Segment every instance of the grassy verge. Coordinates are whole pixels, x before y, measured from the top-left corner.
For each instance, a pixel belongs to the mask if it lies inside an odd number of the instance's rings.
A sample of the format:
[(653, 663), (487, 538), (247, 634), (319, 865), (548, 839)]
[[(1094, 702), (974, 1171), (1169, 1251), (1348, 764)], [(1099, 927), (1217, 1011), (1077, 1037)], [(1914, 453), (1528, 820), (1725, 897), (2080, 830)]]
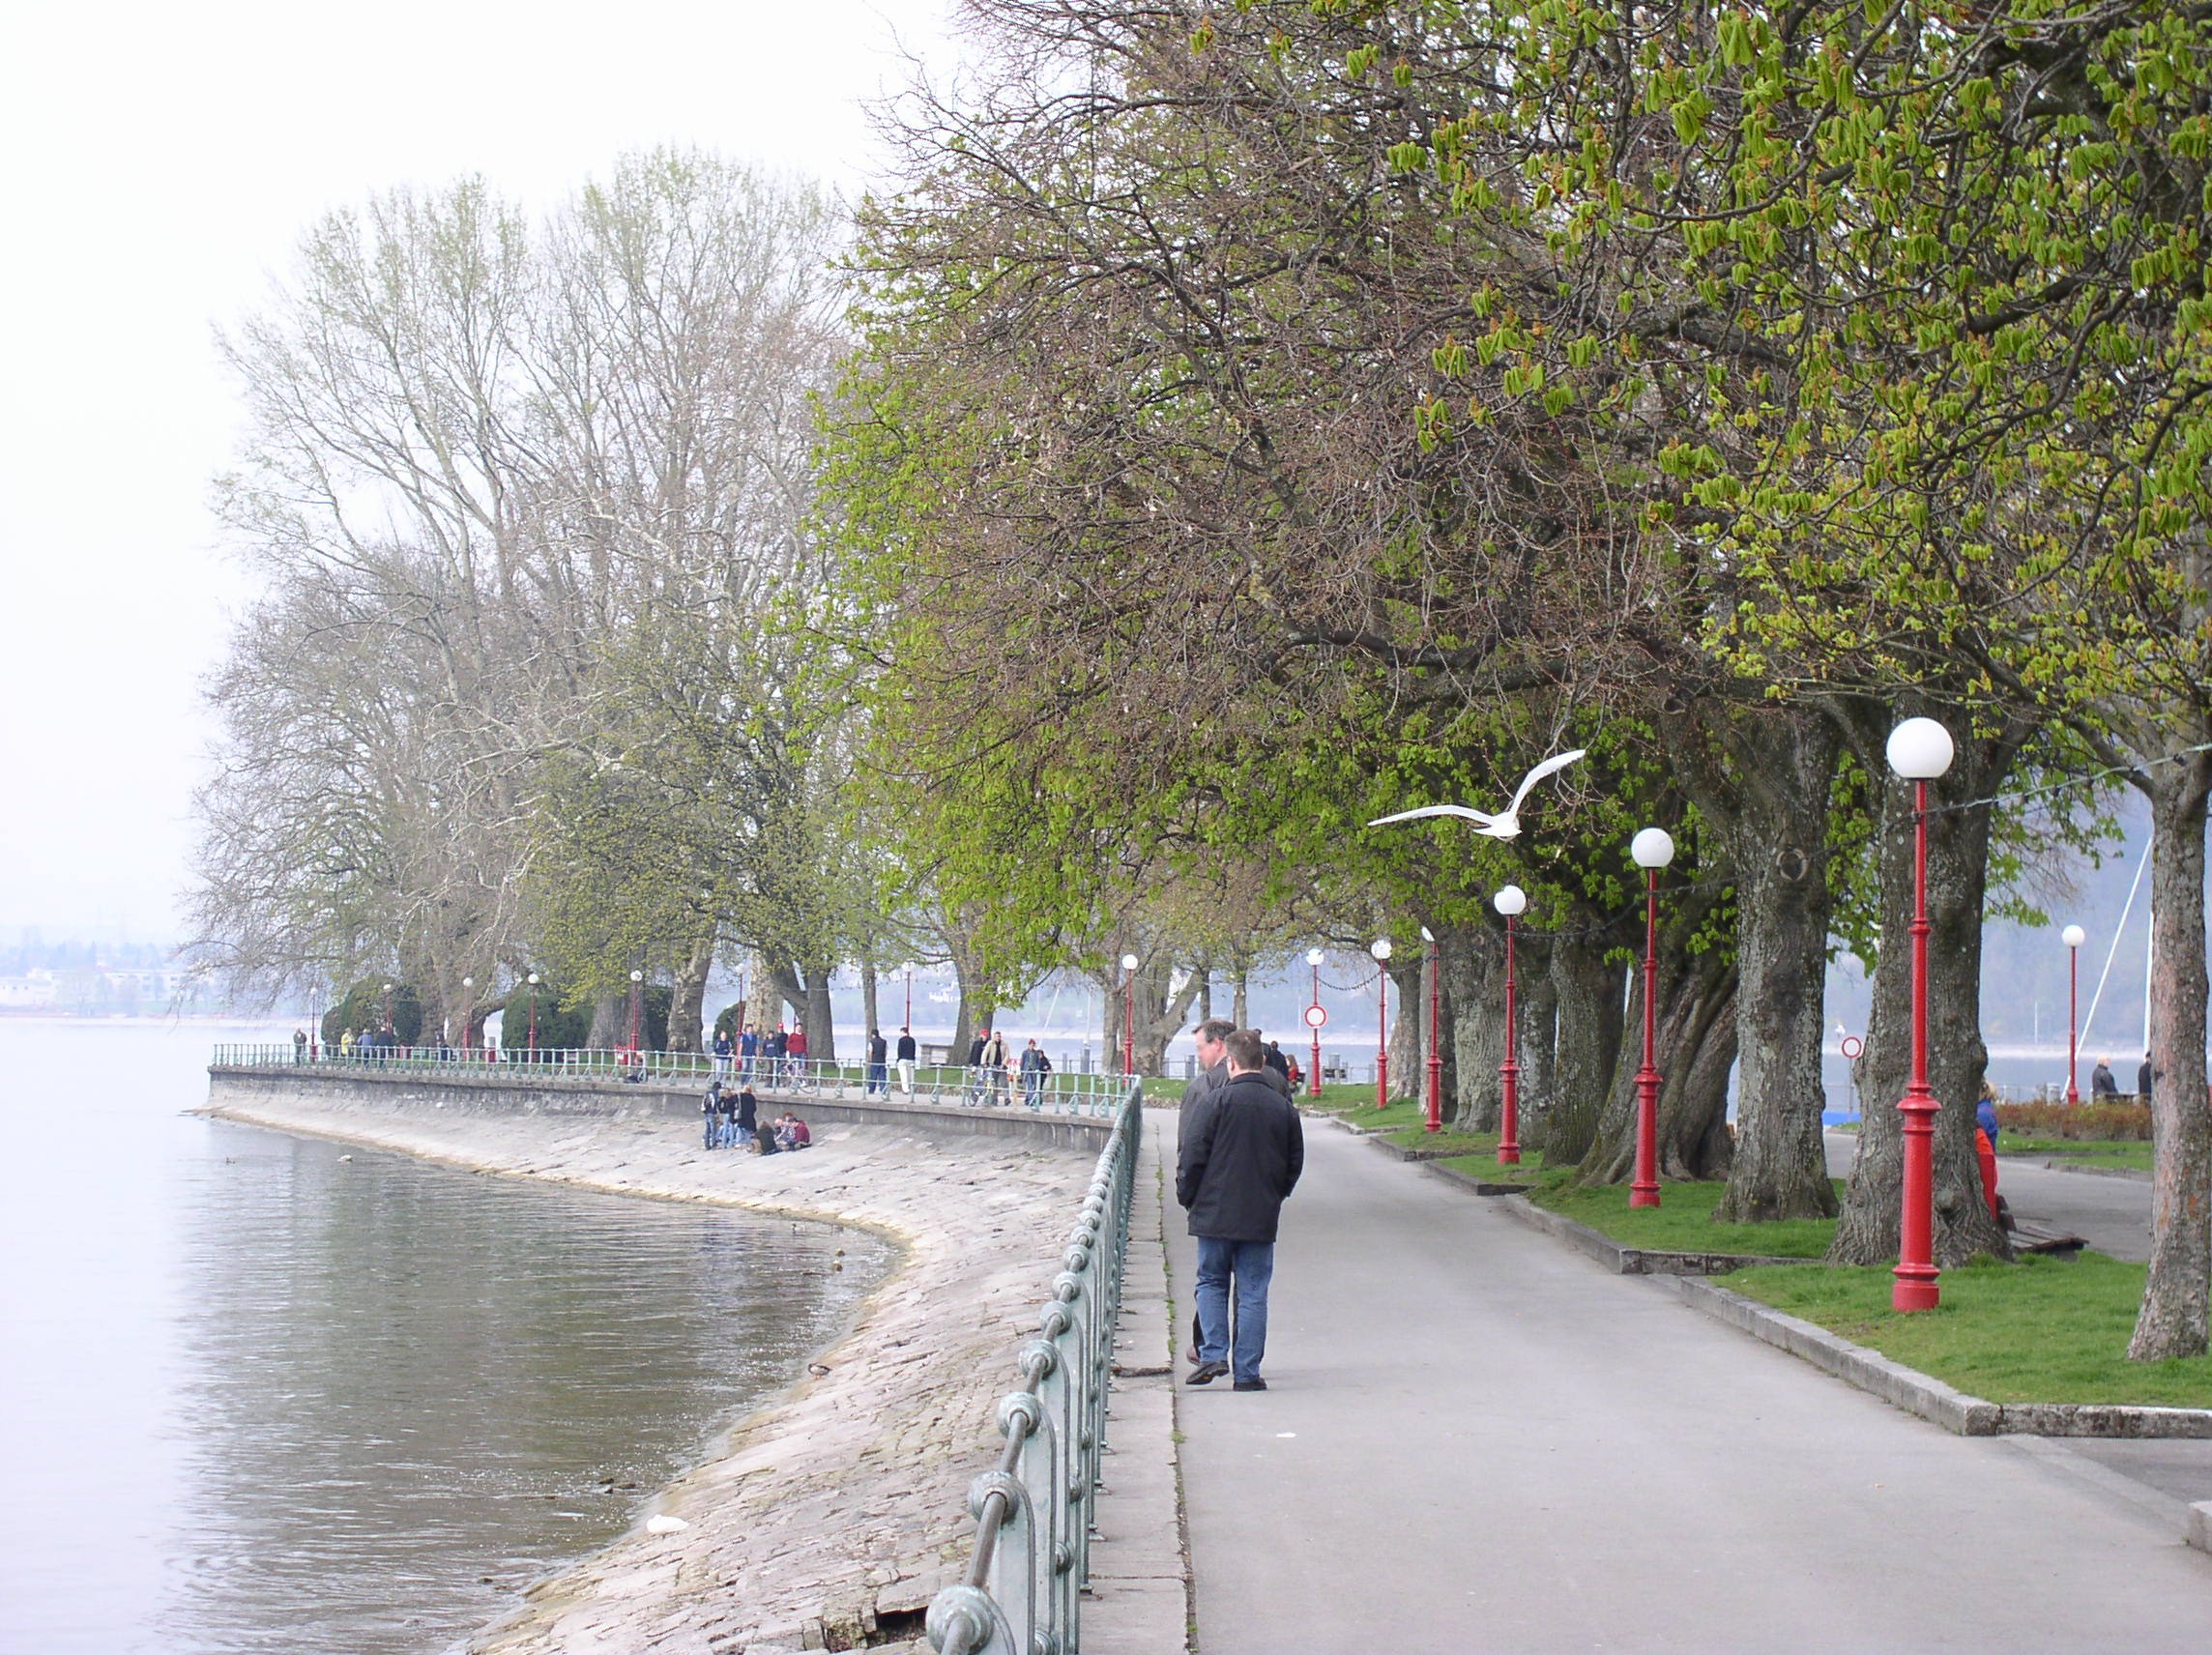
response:
[(1975, 1396), (1997, 1402), (2093, 1403), (2212, 1408), (2212, 1356), (2132, 1364), (2124, 1356), (2143, 1290), (2145, 1266), (2087, 1251), (2072, 1261), (2032, 1255), (2012, 1265), (1986, 1261), (1943, 1272), (1942, 1304), (1933, 1312), (1901, 1315), (1890, 1310), (1891, 1271), (1884, 1265), (1858, 1268), (1774, 1266), (1742, 1271), (1727, 1278), (1726, 1286), (1857, 1342)]
[(2041, 1137), (2017, 1137), (2007, 1133), (2000, 1136), (2000, 1152), (2006, 1155), (2019, 1154), (2079, 1160), (2096, 1165), (2148, 1171), (2151, 1166), (2151, 1144), (2139, 1141), (2089, 1141)]

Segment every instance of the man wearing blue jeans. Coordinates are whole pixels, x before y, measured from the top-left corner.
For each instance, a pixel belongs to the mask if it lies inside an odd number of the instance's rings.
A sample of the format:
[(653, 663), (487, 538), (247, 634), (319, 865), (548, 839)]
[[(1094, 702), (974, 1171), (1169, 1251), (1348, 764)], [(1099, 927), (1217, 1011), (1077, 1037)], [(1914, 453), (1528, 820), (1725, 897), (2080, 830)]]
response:
[[(1280, 1209), (1302, 1172), (1302, 1132), (1295, 1107), (1264, 1078), (1265, 1049), (1258, 1032), (1239, 1029), (1227, 1038), (1228, 1080), (1186, 1123), (1179, 1148), (1178, 1198), (1188, 1213), (1188, 1230), (1198, 1242), (1197, 1301), (1200, 1361), (1185, 1382), (1201, 1387), (1231, 1372), (1237, 1391), (1264, 1391), (1267, 1386), (1260, 1372), (1265, 1350), (1268, 1293)], [(1233, 1282), (1237, 1307), (1235, 1350), (1229, 1348), (1229, 1301)]]

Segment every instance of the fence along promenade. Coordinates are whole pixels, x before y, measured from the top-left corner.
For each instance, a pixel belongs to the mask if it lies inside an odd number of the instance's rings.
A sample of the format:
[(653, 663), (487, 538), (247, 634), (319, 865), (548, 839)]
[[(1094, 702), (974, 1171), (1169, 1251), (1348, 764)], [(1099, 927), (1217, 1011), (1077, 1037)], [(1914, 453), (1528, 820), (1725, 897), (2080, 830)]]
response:
[(1142, 1083), (1116, 1077), (1124, 1092), (1039, 1319), (1040, 1336), (1022, 1345), (1015, 1361), (1023, 1385), (1002, 1398), (996, 1416), (1006, 1442), (998, 1466), (971, 1485), (968, 1506), (978, 1522), (975, 1549), (962, 1582), (942, 1589), (926, 1611), (925, 1634), (938, 1655), (1080, 1655), (1080, 1596), (1090, 1578), (1090, 1541), (1107, 1427), (1107, 1396), (1142, 1133)]
[[(279, 1044), (217, 1044), (210, 1066), (268, 1071), (308, 1068), (344, 1072), (394, 1070), (538, 1079), (558, 1079), (703, 1088), (717, 1078), (782, 1097), (861, 1102), (874, 1097), (905, 1097), (894, 1064), (870, 1092), (866, 1063), (768, 1057), (716, 1059), (706, 1055), (609, 1048), (462, 1050), (449, 1046), (377, 1047), (342, 1054), (313, 1043), (305, 1048)], [(942, 1065), (917, 1071), (913, 1100), (945, 1107), (1004, 1105), (1056, 1114), (1105, 1118), (1113, 1115), (1131, 1082), (1121, 1074), (1056, 1072), (1039, 1077), (1033, 1097), (1023, 1074), (1011, 1064), (999, 1068)]]

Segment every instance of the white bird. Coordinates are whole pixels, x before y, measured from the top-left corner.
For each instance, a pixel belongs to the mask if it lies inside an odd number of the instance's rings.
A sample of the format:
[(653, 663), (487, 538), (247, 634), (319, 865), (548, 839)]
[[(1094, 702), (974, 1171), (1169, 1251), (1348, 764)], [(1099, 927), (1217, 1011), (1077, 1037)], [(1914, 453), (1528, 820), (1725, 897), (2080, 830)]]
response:
[(1420, 818), (1442, 816), (1455, 816), (1474, 822), (1480, 833), (1502, 839), (1510, 839), (1519, 836), (1518, 809), (1536, 783), (1585, 757), (1587, 749), (1574, 749), (1546, 759), (1531, 769), (1523, 779), (1510, 803), (1503, 812), (1494, 815), (1458, 805), (1442, 804), (1422, 807), (1372, 820), (1367, 825), (1372, 827)]

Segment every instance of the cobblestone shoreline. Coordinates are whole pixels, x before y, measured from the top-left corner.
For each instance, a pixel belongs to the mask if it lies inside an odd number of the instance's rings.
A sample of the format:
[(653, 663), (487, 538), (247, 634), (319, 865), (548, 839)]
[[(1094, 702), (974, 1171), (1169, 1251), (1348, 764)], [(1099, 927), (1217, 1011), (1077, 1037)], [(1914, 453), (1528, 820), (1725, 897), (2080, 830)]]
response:
[[(903, 1249), (899, 1267), (864, 1305), (855, 1326), (788, 1390), (734, 1426), (708, 1459), (658, 1494), (631, 1531), (596, 1554), (533, 1585), (518, 1611), (471, 1641), (482, 1655), (650, 1651), (657, 1655), (770, 1655), (799, 1649), (920, 1649), (921, 1611), (965, 1560), (973, 1530), (962, 1496), (969, 1479), (996, 1459), (995, 1401), (1013, 1384), (1012, 1350), (1030, 1332), (1055, 1264), (1054, 1247), (1088, 1187), (1091, 1154), (1002, 1139), (933, 1141), (921, 1132), (864, 1125), (825, 1127), (808, 1152), (766, 1158), (702, 1149), (690, 1124), (658, 1115), (538, 1116), (443, 1110), (322, 1097), (312, 1082), (229, 1093), (218, 1076), (208, 1112), (225, 1118), (395, 1150), (450, 1165), (607, 1191), (833, 1221), (881, 1233)], [(681, 1519), (683, 1529), (649, 1532), (653, 1517)]]

